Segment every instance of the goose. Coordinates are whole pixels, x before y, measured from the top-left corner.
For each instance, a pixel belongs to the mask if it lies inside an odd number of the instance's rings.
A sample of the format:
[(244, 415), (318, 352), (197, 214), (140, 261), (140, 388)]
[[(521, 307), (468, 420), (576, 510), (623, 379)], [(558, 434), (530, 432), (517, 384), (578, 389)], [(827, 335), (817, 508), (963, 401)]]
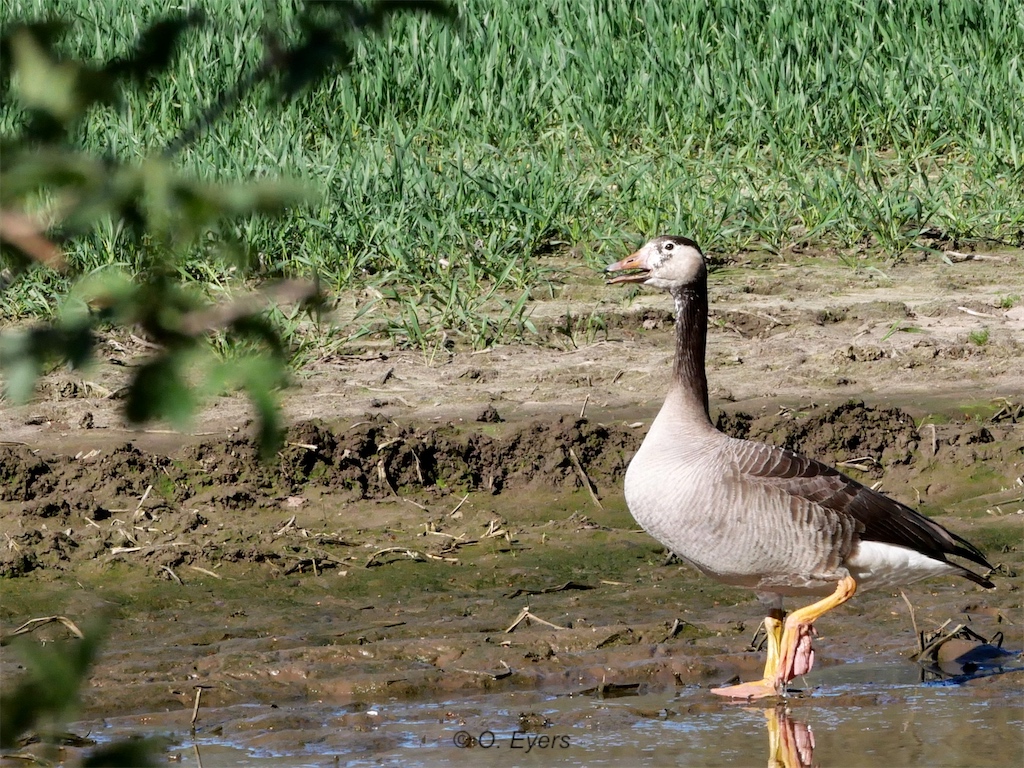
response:
[[(849, 600), (858, 590), (896, 587), (928, 578), (956, 574), (987, 588), (995, 587), (989, 579), (947, 558), (953, 555), (992, 570), (983, 553), (972, 544), (914, 510), (817, 461), (771, 445), (730, 437), (718, 430), (710, 419), (705, 361), (708, 309), (706, 260), (697, 242), (682, 236), (661, 236), (647, 242), (637, 252), (605, 268), (607, 273), (619, 273), (608, 284), (640, 284), (665, 290), (674, 298), (676, 345), (671, 383), (665, 401), (625, 473), (624, 494), (630, 512), (643, 529), (695, 569), (725, 584), (752, 589), (766, 608), (767, 659), (762, 680), (713, 689), (713, 693), (741, 700), (786, 695), (787, 683), (811, 670), (813, 624), (824, 614)], [(783, 597), (817, 600), (786, 615)]]

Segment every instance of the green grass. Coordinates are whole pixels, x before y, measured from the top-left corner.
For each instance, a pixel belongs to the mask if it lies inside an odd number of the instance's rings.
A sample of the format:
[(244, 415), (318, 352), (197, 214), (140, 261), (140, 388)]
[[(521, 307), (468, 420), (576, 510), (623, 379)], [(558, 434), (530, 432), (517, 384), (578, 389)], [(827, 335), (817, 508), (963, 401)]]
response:
[(990, 337), (990, 331), (988, 327), (984, 327), (980, 329), (972, 331), (968, 334), (969, 341), (976, 346), (982, 346), (986, 345)]
[[(232, 261), (221, 252), (242, 250), (260, 277), (318, 274), (330, 289), (355, 290), (356, 316), (342, 337), (380, 335), (428, 350), (452, 342), (479, 347), (531, 335), (531, 293), (559, 281), (562, 269), (603, 264), (640, 240), (666, 230), (694, 236), (712, 254), (759, 247), (776, 253), (795, 243), (846, 248), (867, 242), (891, 260), (922, 244), (922, 232), (1020, 243), (1024, 229), (1024, 4), (985, 0), (755, 2), (611, 4), (585, 0), (544, 3), (471, 1), (460, 6), (460, 22), (450, 28), (431, 18), (403, 17), (384, 36), (359, 42), (354, 69), (279, 110), (265, 109), (266, 93), (255, 93), (179, 157), (182, 168), (201, 178), (226, 180), (293, 175), (325, 191), (319, 203), (296, 208), (282, 219), (227, 225), (185, 268), (201, 279), (228, 280)], [(259, 26), (289, 29), (291, 4), (211, 0), (207, 27), (191, 34), (184, 56), (123, 112), (96, 109), (79, 136), (87, 147), (133, 163), (162, 148), (233, 78), (259, 60)], [(166, 4), (145, 0), (130, 6), (110, 0), (13, 0), (4, 4), (3, 22), (55, 13), (76, 24), (65, 42), (69, 52), (92, 58), (128, 48), (142, 25), (166, 11)], [(33, 272), (0, 297), (0, 316), (47, 316), (69, 278)], [(137, 258), (114, 227), (105, 227), (76, 243), (69, 255), (78, 275), (119, 263), (132, 268)], [(0, 130), (9, 135), (19, 118), (6, 100), (0, 112)]]
[(1016, 294), (1009, 294), (1011, 295), (1000, 296), (996, 303), (997, 308), (1006, 309), (1010, 309), (1020, 302), (1020, 296)]

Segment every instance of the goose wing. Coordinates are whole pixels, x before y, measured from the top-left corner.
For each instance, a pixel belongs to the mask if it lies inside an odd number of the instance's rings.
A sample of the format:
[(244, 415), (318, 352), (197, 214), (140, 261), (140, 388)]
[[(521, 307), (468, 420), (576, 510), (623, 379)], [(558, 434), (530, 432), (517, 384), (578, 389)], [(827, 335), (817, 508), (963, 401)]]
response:
[(995, 587), (988, 579), (948, 560), (947, 555), (958, 556), (987, 568), (993, 568), (980, 550), (970, 543), (913, 509), (862, 484), (827, 465), (774, 446), (742, 440), (731, 439), (732, 454), (744, 481), (776, 487), (795, 498), (805, 500), (842, 517), (854, 521), (860, 539), (905, 547), (959, 568), (963, 576), (987, 588)]

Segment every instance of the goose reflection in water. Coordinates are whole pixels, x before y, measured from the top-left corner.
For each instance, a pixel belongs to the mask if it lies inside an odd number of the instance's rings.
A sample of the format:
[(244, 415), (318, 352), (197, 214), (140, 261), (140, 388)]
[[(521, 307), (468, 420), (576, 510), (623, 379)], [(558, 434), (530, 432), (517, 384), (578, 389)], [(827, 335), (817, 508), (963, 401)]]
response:
[(814, 765), (813, 758), (815, 746), (813, 732), (808, 724), (793, 718), (786, 704), (780, 704), (764, 710), (769, 740), (768, 768), (809, 768)]

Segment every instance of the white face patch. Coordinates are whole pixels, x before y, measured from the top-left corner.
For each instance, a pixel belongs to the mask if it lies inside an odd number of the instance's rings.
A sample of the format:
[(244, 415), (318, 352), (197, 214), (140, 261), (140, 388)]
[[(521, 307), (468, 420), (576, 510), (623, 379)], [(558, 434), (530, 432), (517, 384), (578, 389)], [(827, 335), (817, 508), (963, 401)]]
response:
[(703, 255), (698, 248), (671, 238), (664, 237), (651, 240), (641, 250), (650, 273), (644, 284), (666, 290), (696, 282), (706, 274), (706, 270)]

